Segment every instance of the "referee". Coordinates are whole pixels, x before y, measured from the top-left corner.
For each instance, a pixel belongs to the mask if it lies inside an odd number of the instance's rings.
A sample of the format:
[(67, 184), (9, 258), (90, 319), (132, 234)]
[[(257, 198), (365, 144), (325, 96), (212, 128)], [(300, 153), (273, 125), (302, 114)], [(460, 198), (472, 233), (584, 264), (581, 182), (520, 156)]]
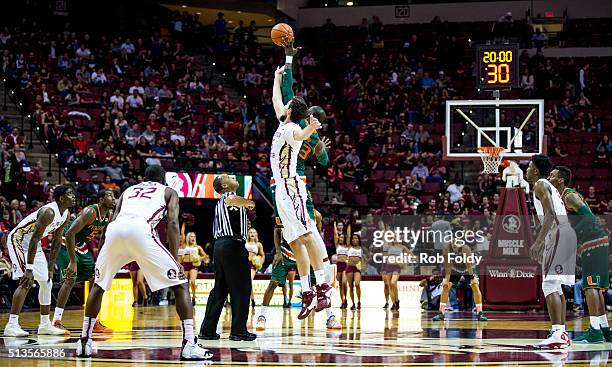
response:
[(256, 335), (247, 331), (247, 323), (251, 288), (250, 267), (247, 250), (245, 249), (248, 227), (247, 209), (254, 209), (255, 205), (253, 201), (237, 196), (235, 192), (239, 185), (235, 178), (224, 174), (215, 178), (213, 185), (214, 189), (221, 197), (215, 208), (215, 216), (213, 225), (214, 245), (213, 260), (215, 268), (215, 283), (208, 300), (204, 319), (200, 331), (200, 339), (213, 340), (219, 339), (220, 335), (216, 331), (218, 322), (229, 292), (232, 312), (232, 319), (231, 330), (229, 339), (233, 341), (251, 341), (256, 339)]

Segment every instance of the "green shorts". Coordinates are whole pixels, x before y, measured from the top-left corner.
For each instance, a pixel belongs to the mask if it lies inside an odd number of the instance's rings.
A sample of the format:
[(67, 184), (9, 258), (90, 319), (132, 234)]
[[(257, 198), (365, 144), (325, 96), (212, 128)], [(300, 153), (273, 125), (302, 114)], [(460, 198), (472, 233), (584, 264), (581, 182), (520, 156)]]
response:
[(580, 247), (580, 253), (582, 265), (582, 285), (583, 289), (592, 288), (598, 288), (602, 289), (609, 288), (610, 284), (609, 280), (608, 263), (608, 254), (609, 248), (608, 237), (596, 239), (583, 244)]
[[(77, 277), (76, 281), (86, 281), (94, 278), (95, 262), (92, 255), (89, 251), (84, 254), (82, 254), (77, 251), (75, 254), (77, 266)], [(64, 273), (66, 268), (70, 263), (67, 248), (61, 244), (58, 253), (56, 263), (60, 271), (60, 275), (62, 280), (64, 279)]]
[[(275, 200), (275, 189), (276, 185), (271, 185), (270, 188), (273, 207), (273, 214), (275, 218), (276, 222), (276, 228), (282, 228), (283, 226), (278, 213)], [(314, 220), (315, 216), (314, 215), (314, 204), (309, 190), (307, 190), (307, 194), (306, 207), (309, 217)]]
[(286, 283), (286, 279), (289, 272), (293, 271), (297, 273), (296, 265), (285, 264), (284, 260), (273, 267), (271, 275), (271, 281), (277, 281), (280, 286), (284, 286)]

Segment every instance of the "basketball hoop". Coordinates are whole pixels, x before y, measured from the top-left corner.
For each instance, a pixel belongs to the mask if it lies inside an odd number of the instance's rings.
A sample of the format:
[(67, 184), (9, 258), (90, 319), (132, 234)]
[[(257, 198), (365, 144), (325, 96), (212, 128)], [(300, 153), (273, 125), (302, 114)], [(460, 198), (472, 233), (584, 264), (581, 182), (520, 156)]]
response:
[(479, 147), (478, 150), (479, 153), (483, 162), (484, 168), (482, 173), (489, 174), (494, 174), (498, 173), (499, 166), (503, 158), (503, 154), (506, 148), (495, 146), (487, 146), (485, 147)]

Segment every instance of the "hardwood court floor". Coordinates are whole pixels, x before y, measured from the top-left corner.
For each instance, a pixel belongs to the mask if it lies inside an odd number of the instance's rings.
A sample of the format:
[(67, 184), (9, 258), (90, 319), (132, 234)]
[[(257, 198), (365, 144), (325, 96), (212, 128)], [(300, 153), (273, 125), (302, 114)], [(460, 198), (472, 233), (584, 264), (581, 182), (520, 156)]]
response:
[[(214, 353), (213, 365), (294, 366), (308, 365), (313, 366), (418, 366), (449, 365), (461, 367), (472, 366), (536, 366), (543, 365), (566, 366), (608, 366), (612, 343), (589, 345), (574, 344), (568, 352), (543, 352), (534, 350), (529, 346), (546, 336), (549, 325), (543, 313), (511, 313), (489, 312), (489, 322), (476, 322), (469, 313), (453, 313), (445, 322), (430, 322), (431, 313), (424, 313), (417, 309), (403, 309), (395, 313), (378, 308), (372, 308), (355, 311), (334, 309), (345, 327), (341, 332), (326, 332), (324, 312), (302, 322), (296, 319), (298, 309), (285, 310), (272, 306), (268, 311), (268, 328), (255, 342), (232, 342), (228, 340), (229, 328), (228, 308), (223, 312), (219, 328), (222, 334), (221, 341), (200, 341)], [(204, 366), (204, 362), (181, 363), (179, 359), (181, 331), (174, 306), (137, 308), (112, 306), (101, 313), (102, 322), (116, 330), (113, 336), (96, 337), (97, 354), (89, 360), (74, 358), (74, 348), (82, 322), (82, 310), (69, 310), (64, 313), (64, 323), (73, 332), (70, 337), (38, 336), (32, 333), (29, 338), (2, 338), (0, 345), (0, 366), (14, 367), (107, 366), (119, 367), (142, 366), (175, 366), (179, 365)], [(588, 326), (588, 317), (569, 316), (568, 329), (572, 338)], [(28, 312), (21, 315), (20, 323), (24, 329), (34, 333), (39, 317), (37, 312)], [(31, 357), (37, 349), (41, 353), (65, 353), (65, 357), (37, 358)], [(200, 325), (204, 312), (204, 306), (197, 306), (196, 311), (196, 329)], [(8, 315), (3, 313), (0, 317), (0, 328), (5, 326)], [(251, 312), (250, 322), (257, 318), (259, 307)]]

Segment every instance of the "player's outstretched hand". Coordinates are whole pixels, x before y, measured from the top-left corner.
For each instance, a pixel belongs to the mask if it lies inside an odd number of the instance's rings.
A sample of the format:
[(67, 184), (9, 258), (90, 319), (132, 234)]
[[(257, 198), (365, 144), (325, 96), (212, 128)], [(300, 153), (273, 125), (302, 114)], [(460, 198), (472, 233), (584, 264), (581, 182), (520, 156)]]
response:
[(64, 278), (67, 279), (76, 279), (77, 269), (77, 264), (70, 261), (66, 269), (64, 270), (65, 272)]
[(327, 137), (323, 137), (325, 136), (321, 137), (320, 136), (320, 140), (326, 150), (329, 150), (331, 146), (331, 140)]
[(275, 75), (279, 75), (279, 76), (283, 74), (285, 70), (285, 65), (278, 67), (277, 68), (275, 72)]
[(287, 56), (294, 56), (300, 51), (302, 47), (299, 47), (295, 48), (293, 44), (293, 41), (290, 42), (285, 44), (284, 48), (286, 57)]

